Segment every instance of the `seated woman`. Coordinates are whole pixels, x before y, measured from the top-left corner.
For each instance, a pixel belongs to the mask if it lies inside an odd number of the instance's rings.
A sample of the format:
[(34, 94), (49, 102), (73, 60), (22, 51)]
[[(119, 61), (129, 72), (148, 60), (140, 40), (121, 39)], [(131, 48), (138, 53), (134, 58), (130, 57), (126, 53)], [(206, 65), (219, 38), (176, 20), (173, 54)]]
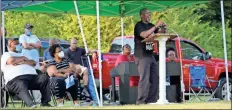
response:
[[(123, 47), (123, 54), (118, 56), (117, 61), (116, 59), (115, 67), (119, 64), (123, 62), (135, 62), (135, 60), (133, 56), (131, 54), (131, 46), (129, 44), (125, 44)], [(138, 86), (139, 78), (139, 76), (134, 76), (130, 77), (130, 86)], [(119, 79), (120, 81), (119, 77), (116, 77), (115, 80), (115, 84), (118, 85), (119, 85)]]
[(77, 99), (79, 86), (78, 85), (79, 82), (77, 78), (75, 78), (75, 84), (67, 89), (66, 90), (66, 86), (65, 79), (69, 76), (67, 75), (73, 74), (75, 77), (78, 72), (81, 72), (75, 68), (75, 66), (66, 59), (64, 57), (64, 53), (61, 48), (57, 43), (49, 48), (49, 51), (54, 59), (48, 62), (47, 70), (48, 74), (50, 77), (50, 85), (51, 89), (56, 97), (58, 102), (58, 107), (64, 106), (63, 105), (63, 99), (65, 95), (65, 92), (68, 91), (71, 95), (74, 102), (74, 106), (79, 106)]

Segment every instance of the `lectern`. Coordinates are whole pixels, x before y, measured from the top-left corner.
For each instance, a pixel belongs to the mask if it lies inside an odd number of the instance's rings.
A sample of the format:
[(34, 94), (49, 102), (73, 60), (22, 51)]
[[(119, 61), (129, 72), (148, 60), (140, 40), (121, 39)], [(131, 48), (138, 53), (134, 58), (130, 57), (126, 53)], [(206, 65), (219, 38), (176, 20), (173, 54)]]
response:
[(122, 104), (134, 104), (136, 103), (137, 93), (137, 86), (136, 89), (133, 89), (133, 88), (129, 86), (130, 78), (132, 76), (139, 76), (138, 70), (136, 64), (133, 62), (124, 62), (122, 63), (121, 63), (110, 71), (110, 75), (112, 80), (112, 97), (114, 102), (115, 100), (115, 77), (119, 76), (120, 77), (119, 92), (119, 102)]
[(169, 103), (167, 99), (166, 98), (166, 42), (169, 38), (170, 39), (177, 37), (177, 35), (176, 34), (162, 33), (157, 33), (156, 35), (158, 36), (153, 40), (158, 40), (159, 44), (159, 98), (157, 102), (152, 104), (167, 104)]

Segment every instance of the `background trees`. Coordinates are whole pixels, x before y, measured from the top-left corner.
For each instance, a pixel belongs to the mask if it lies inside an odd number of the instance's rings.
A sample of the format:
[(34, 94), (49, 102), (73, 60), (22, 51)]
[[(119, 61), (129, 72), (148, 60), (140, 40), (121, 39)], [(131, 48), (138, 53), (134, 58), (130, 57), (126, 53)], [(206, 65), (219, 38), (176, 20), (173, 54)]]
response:
[[(170, 33), (174, 33), (173, 30), (177, 33), (182, 37), (190, 39), (194, 41), (207, 51), (211, 52), (215, 58), (216, 57), (223, 58), (223, 51), (222, 32), (221, 25), (220, 8), (220, 4), (218, 0), (206, 4), (196, 5), (185, 7), (167, 9), (161, 12), (156, 12), (152, 13), (152, 23), (154, 23), (159, 19), (164, 20), (168, 25), (168, 30)], [(32, 23), (35, 27), (33, 33), (42, 38), (51, 38), (53, 37), (66, 40), (70, 40), (72, 37), (76, 37), (80, 40), (78, 42), (80, 46), (83, 46), (80, 30), (78, 24), (76, 15), (64, 14), (50, 14), (42, 13), (20, 12), (5, 12), (6, 24), (6, 28), (8, 32), (8, 36), (6, 37), (18, 36), (23, 33), (23, 27), (25, 23)], [(113, 39), (121, 34), (120, 23), (120, 17), (100, 17), (102, 51), (107, 52)], [(97, 47), (97, 43), (96, 16), (81, 16), (84, 32), (85, 33), (88, 47), (92, 49)], [(228, 54), (228, 58), (231, 59), (231, 42), (232, 38), (231, 31), (231, 2), (226, 0), (225, 5), (226, 31), (227, 41)], [(124, 17), (124, 35), (133, 35), (133, 31), (135, 23), (140, 20), (139, 16), (135, 16), (131, 17)]]

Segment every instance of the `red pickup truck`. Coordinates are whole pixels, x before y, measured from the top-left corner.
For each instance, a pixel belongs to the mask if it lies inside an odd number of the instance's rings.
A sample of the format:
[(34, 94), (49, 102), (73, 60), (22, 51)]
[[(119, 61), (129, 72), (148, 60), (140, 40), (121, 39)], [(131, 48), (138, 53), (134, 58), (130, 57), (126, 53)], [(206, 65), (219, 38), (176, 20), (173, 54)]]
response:
[[(216, 92), (216, 97), (220, 98), (221, 99), (226, 99), (226, 76), (225, 71), (224, 60), (222, 59), (210, 57), (212, 56), (210, 52), (207, 52), (196, 44), (193, 41), (182, 38), (180, 38), (180, 43), (178, 38), (173, 38), (175, 39), (168, 40), (166, 44), (166, 48), (170, 48), (171, 47), (175, 49), (177, 54), (177, 61), (180, 61), (180, 50), (182, 54), (182, 67), (184, 79), (185, 89), (186, 92), (189, 91), (189, 66), (192, 65), (204, 65), (206, 68), (206, 73), (209, 79), (217, 80), (217, 81), (221, 80), (221, 84), (217, 93)], [(113, 67), (114, 69), (115, 62), (118, 56), (121, 54), (122, 50), (121, 41), (121, 37), (117, 37), (112, 41), (110, 49), (108, 53), (103, 53), (102, 69), (103, 89), (109, 89), (110, 84), (111, 86), (110, 71)], [(98, 67), (97, 54), (93, 54), (92, 57), (92, 64), (95, 78), (98, 79), (99, 77)], [(127, 36), (125, 37), (124, 38), (124, 44), (129, 44), (132, 48), (132, 53), (134, 50), (134, 37), (132, 36)], [(228, 67), (230, 83), (230, 90), (231, 92), (232, 74), (232, 69), (231, 71), (232, 62), (228, 60)], [(158, 44), (155, 40), (155, 44), (154, 55), (157, 61), (158, 59), (158, 54), (159, 56), (158, 48)], [(211, 82), (211, 86), (215, 88), (216, 84)], [(179, 48), (179, 42), (181, 46)]]

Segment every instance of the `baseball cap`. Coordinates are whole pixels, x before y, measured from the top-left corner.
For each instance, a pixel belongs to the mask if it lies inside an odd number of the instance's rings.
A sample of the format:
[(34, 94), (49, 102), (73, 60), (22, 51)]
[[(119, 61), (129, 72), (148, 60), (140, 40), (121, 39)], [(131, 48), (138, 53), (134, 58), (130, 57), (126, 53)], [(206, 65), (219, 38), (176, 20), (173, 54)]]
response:
[(34, 26), (28, 23), (27, 22), (24, 26), (24, 28), (28, 29), (32, 29)]

